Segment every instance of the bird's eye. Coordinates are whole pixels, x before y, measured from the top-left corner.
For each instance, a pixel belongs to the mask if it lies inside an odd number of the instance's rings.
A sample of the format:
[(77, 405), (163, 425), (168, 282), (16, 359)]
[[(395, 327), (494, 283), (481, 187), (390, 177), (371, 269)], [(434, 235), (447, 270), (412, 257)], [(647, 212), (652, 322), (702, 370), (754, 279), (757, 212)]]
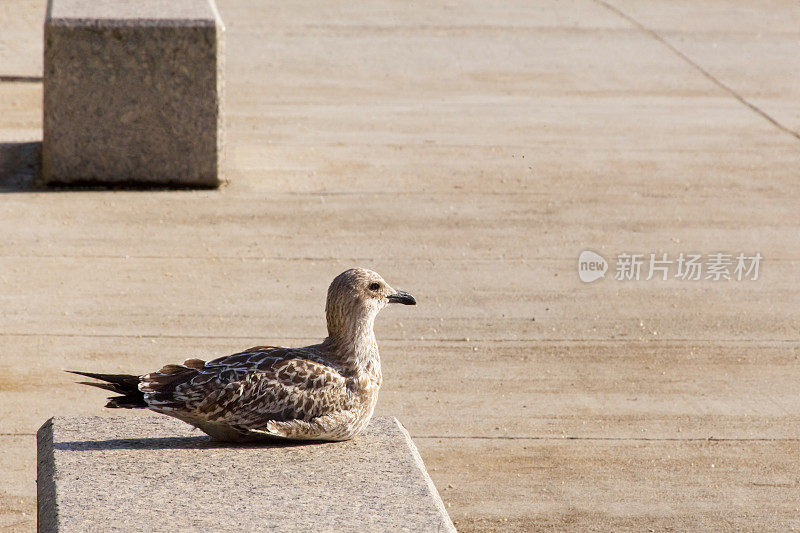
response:
[(380, 288), (380, 284), (376, 282), (374, 282), (369, 285), (369, 290), (374, 291), (378, 291)]

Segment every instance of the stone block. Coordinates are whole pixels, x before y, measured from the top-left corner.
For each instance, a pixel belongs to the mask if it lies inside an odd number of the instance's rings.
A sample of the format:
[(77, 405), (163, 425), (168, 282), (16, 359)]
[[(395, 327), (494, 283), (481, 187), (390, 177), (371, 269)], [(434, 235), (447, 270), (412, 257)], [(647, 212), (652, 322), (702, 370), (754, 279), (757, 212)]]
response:
[(222, 126), (224, 27), (212, 0), (49, 0), (45, 23), (42, 173), (46, 183), (215, 187), (221, 183)]
[(38, 431), (38, 528), (40, 532), (145, 531), (388, 531), (439, 532), (456, 531), (408, 433), (395, 418), (374, 418), (365, 432), (350, 441), (331, 443), (278, 442), (254, 445), (235, 445), (216, 442), (177, 420), (142, 412), (123, 417), (53, 418)]

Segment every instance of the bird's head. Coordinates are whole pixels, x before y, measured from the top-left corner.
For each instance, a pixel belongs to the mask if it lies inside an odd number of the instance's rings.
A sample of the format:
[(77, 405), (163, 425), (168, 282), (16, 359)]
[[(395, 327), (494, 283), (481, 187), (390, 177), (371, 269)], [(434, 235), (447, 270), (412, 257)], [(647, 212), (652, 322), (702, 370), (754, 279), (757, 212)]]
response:
[(391, 303), (399, 303), (407, 305), (415, 305), (416, 301), (413, 296), (408, 293), (394, 289), (378, 274), (371, 270), (359, 268), (352, 268), (338, 275), (331, 284), (328, 290), (326, 312), (329, 334), (333, 334), (339, 332), (352, 331), (352, 327), (365, 322), (370, 326), (379, 311)]

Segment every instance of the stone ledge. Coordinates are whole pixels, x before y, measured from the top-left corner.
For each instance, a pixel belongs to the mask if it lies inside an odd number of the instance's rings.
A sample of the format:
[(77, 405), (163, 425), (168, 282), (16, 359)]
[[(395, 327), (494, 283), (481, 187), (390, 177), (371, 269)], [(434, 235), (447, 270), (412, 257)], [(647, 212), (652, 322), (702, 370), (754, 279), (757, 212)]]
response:
[(336, 443), (300, 443), (280, 442), (256, 445), (231, 445), (215, 442), (178, 420), (156, 415), (133, 413), (129, 416), (110, 418), (99, 417), (53, 418), (38, 431), (38, 531), (302, 531), (456, 531), (406, 429), (394, 418), (374, 418), (365, 432), (351, 441)]

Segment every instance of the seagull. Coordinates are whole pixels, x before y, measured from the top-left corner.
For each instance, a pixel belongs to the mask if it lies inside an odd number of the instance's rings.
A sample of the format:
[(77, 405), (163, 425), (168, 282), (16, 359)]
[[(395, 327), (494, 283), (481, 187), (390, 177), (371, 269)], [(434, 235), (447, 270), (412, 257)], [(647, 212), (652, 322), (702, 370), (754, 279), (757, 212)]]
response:
[(351, 439), (367, 426), (373, 414), (382, 380), (379, 352), (373, 329), (374, 320), (381, 309), (392, 303), (415, 305), (417, 301), (409, 293), (392, 289), (377, 272), (354, 267), (338, 275), (329, 286), (326, 304), (328, 336), (319, 344), (298, 348), (259, 346), (207, 362), (193, 358), (141, 376), (68, 371), (100, 381), (79, 383), (105, 389), (121, 395), (108, 398), (107, 408), (148, 409), (177, 418), (198, 428), (218, 441), (247, 442), (264, 439), (341, 441)]

